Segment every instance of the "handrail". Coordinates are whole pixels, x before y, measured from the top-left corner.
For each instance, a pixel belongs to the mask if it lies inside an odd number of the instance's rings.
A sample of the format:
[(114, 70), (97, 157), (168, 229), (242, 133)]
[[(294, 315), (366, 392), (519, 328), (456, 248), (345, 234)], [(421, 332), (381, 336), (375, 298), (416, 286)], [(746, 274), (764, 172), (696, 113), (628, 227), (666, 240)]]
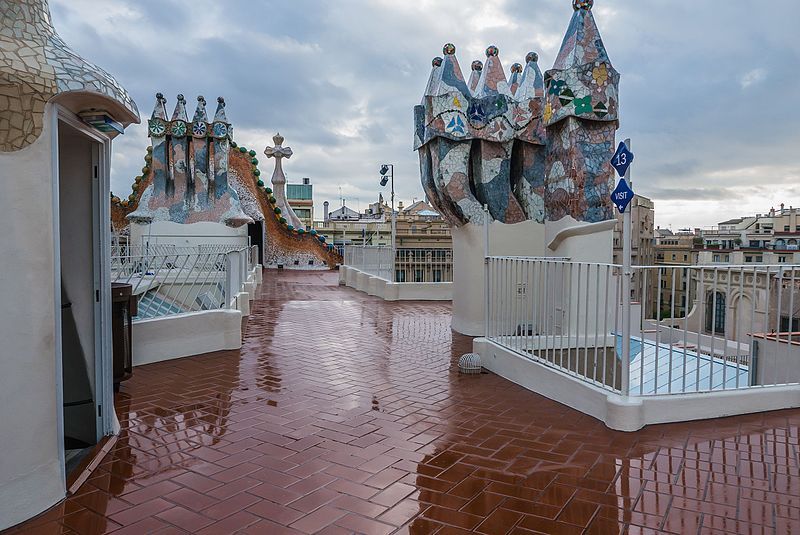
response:
[(257, 247), (253, 246), (222, 252), (199, 252), (194, 248), (187, 252), (182, 248), (163, 254), (130, 254), (130, 249), (111, 256), (111, 281), (131, 284), (133, 293), (137, 300), (138, 319), (162, 317), (197, 311), (234, 308), (236, 295), (242, 291), (254, 268), (253, 262), (257, 257)]

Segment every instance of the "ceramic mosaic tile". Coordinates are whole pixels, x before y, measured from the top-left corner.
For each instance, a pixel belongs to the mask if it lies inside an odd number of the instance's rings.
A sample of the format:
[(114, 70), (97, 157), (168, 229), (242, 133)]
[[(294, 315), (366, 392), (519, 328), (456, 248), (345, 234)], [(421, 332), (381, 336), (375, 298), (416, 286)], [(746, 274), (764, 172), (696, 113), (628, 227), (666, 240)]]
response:
[(419, 151), (423, 187), (431, 202), (454, 226), (483, 221), (482, 205), (486, 205), (493, 219), (506, 222), (559, 220), (568, 214), (579, 221), (595, 222), (610, 219), (613, 215), (609, 194), (613, 186), (613, 175), (609, 160), (613, 152), (615, 131), (618, 125), (618, 74), (611, 65), (591, 11), (593, 1), (574, 0), (574, 13), (553, 69), (542, 75), (535, 52), (528, 53), (524, 63), (514, 63), (507, 78), (496, 46), (487, 47), (485, 62), (473, 61), (469, 81), (465, 82), (452, 44), (445, 45), (442, 57), (435, 58), (421, 105), (415, 107), (415, 149)]
[(136, 105), (128, 94), (109, 73), (82, 58), (69, 48), (57, 34), (52, 25), (47, 0), (1, 0), (0, 5), (0, 151), (7, 152), (19, 150), (33, 143), (41, 134), (43, 127), (43, 116), (45, 104), (56, 95), (67, 92), (91, 92), (101, 94), (116, 101), (138, 119), (138, 111)]
[(129, 220), (138, 223), (149, 223), (153, 221), (169, 221), (186, 224), (204, 221), (220, 222), (232, 227), (238, 227), (254, 221), (242, 209), (237, 191), (228, 184), (228, 166), (231, 138), (231, 129), (226, 117), (224, 100), (220, 96), (213, 122), (208, 124), (204, 97), (199, 97), (189, 137), (189, 124), (183, 95), (178, 95), (176, 107), (171, 120), (167, 120), (166, 101), (162, 94), (157, 93), (155, 107), (148, 125), (152, 148), (151, 157), (152, 182), (144, 191), (135, 211), (128, 215)]

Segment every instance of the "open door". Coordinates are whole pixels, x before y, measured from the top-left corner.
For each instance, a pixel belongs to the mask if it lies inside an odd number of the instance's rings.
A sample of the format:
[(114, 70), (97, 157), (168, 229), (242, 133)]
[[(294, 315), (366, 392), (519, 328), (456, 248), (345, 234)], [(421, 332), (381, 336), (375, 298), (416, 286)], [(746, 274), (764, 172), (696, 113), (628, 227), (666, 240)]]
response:
[(248, 224), (247, 228), (248, 232), (249, 244), (258, 246), (259, 255), (258, 260), (259, 264), (264, 265), (264, 226), (262, 221), (255, 221), (254, 223)]
[(103, 274), (106, 263), (103, 255), (108, 253), (108, 209), (104, 209), (103, 202), (108, 206), (107, 177), (104, 171), (108, 145), (104, 138), (65, 114), (60, 114), (58, 125), (58, 189), (57, 206), (60, 282), (60, 329), (61, 381), (63, 400), (62, 428), (63, 433), (65, 472), (67, 476), (110, 430), (108, 414), (103, 414), (104, 405), (113, 413), (108, 391), (111, 370), (109, 350), (110, 336), (108, 315), (110, 291), (104, 284), (109, 278)]

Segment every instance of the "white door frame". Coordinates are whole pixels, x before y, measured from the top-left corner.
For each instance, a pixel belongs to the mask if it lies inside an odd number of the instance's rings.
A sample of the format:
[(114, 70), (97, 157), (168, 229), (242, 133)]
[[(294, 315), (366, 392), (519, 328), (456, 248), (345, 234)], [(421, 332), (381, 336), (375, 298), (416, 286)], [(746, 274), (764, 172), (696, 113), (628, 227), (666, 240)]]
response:
[(62, 333), (61, 328), (61, 270), (59, 190), (60, 186), (58, 148), (59, 122), (63, 122), (95, 142), (93, 148), (91, 177), (92, 182), (94, 281), (95, 302), (94, 313), (94, 393), (96, 421), (96, 440), (100, 439), (117, 431), (117, 423), (113, 403), (113, 369), (111, 331), (110, 250), (111, 235), (110, 228), (110, 174), (111, 138), (85, 124), (71, 111), (56, 104), (52, 116), (53, 219), (54, 282), (56, 332), (56, 382), (58, 446), (63, 478), (66, 483), (64, 451)]

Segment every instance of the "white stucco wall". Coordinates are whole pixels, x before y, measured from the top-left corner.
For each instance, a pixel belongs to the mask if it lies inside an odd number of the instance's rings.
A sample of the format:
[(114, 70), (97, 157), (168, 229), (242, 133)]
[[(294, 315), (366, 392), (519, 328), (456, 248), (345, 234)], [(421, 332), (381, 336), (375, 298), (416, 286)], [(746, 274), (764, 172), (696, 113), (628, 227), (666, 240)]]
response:
[(340, 266), (339, 279), (339, 284), (350, 287), (373, 296), (379, 297), (387, 301), (452, 301), (452, 293), (453, 283), (449, 282), (433, 283), (416, 283), (412, 282), (400, 283), (394, 283), (382, 278), (359, 270), (349, 266)]
[(131, 245), (140, 245), (144, 243), (157, 244), (169, 244), (178, 247), (195, 247), (199, 245), (221, 244), (223, 245), (236, 244), (244, 247), (248, 245), (247, 225), (237, 228), (231, 228), (221, 223), (209, 222), (201, 222), (189, 224), (182, 224), (169, 221), (156, 221), (149, 224), (130, 224)]
[(136, 366), (216, 351), (240, 348), (242, 339), (241, 327), (242, 315), (239, 310), (216, 310), (184, 314), (168, 317), (136, 321), (133, 325), (133, 365)]
[(45, 510), (65, 496), (65, 486), (59, 454), (62, 442), (57, 429), (58, 402), (56, 385), (54, 248), (53, 244), (52, 127), (53, 107), (48, 105), (45, 114), (45, 130), (36, 142), (24, 149), (13, 153), (0, 153), (0, 260), (0, 294), (4, 297), (0, 310), (0, 439), (0, 529), (14, 525)]
[[(452, 328), (459, 333), (471, 335), (484, 335), (484, 253), (484, 226), (469, 224), (462, 227), (452, 229), (454, 278), (453, 283), (453, 313)], [(534, 221), (530, 221), (509, 225), (493, 221), (489, 229), (489, 256), (513, 255), (518, 256), (545, 256), (545, 226)]]
[[(602, 224), (588, 225), (568, 217), (560, 221), (543, 224), (532, 221), (509, 225), (493, 221), (489, 229), (489, 256), (566, 257), (575, 262), (611, 263), (614, 221)], [(453, 286), (453, 317), (452, 328), (459, 333), (475, 336), (484, 335), (484, 226), (468, 224), (463, 227), (452, 229), (454, 277)], [(570, 229), (581, 229), (572, 235), (563, 238), (565, 230), (568, 235)]]

